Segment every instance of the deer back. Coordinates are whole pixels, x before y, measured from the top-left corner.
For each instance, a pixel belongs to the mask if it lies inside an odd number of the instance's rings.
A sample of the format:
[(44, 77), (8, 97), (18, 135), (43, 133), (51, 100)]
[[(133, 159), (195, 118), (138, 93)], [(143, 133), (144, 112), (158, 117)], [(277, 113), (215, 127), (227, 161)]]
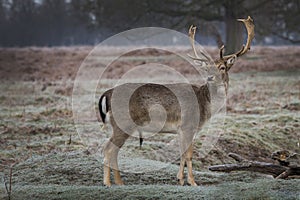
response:
[[(121, 100), (120, 96), (114, 98), (119, 102), (113, 105), (124, 106), (128, 106), (129, 116), (134, 123), (140, 127), (149, 124), (153, 119), (152, 124), (161, 123), (162, 118), (159, 116), (165, 113), (165, 125), (161, 132), (176, 132), (178, 127), (184, 124), (189, 124), (188, 121), (192, 121), (191, 119), (199, 118), (197, 128), (199, 128), (211, 117), (210, 104), (210, 93), (208, 83), (201, 86), (195, 85), (190, 85), (185, 83), (169, 84), (164, 85), (151, 83), (144, 84), (140, 83), (128, 83), (126, 84), (120, 85), (105, 92), (100, 99), (99, 105), (100, 111), (103, 121), (105, 121), (105, 113), (110, 112), (110, 117), (114, 120), (114, 114), (123, 115), (125, 114), (117, 111), (115, 111), (112, 115), (111, 108), (114, 96), (114, 93), (120, 94), (120, 91), (125, 94), (131, 93), (133, 91), (129, 99)], [(151, 109), (156, 106), (159, 106), (158, 110), (154, 110), (151, 117)], [(191, 88), (190, 92), (185, 88)], [(158, 123), (154, 123), (156, 119)]]

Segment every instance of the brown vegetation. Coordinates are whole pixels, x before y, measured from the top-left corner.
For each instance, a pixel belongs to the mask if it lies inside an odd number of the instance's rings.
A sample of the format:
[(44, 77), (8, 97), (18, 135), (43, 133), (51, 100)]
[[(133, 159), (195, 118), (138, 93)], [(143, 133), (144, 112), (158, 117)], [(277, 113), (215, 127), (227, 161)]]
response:
[[(92, 47), (64, 47), (46, 48), (33, 47), (29, 48), (5, 48), (0, 49), (0, 76), (1, 80), (30, 81), (44, 81), (63, 80), (70, 79), (74, 80), (77, 72), (81, 64), (92, 49)], [(232, 73), (251, 71), (267, 71), (280, 70), (295, 69), (299, 68), (300, 58), (300, 47), (296, 46), (276, 47), (264, 47), (254, 46), (247, 55), (238, 60), (231, 72)], [(130, 62), (121, 61), (114, 63), (113, 71), (109, 71), (107, 77), (110, 78), (116, 78), (123, 72), (134, 65), (139, 65), (144, 63), (143, 59), (138, 61)], [(124, 56), (132, 57), (149, 56), (149, 57), (158, 56), (166, 56), (170, 55), (170, 52), (148, 49), (142, 50), (144, 51), (131, 52)], [(186, 69), (182, 70), (183, 61), (169, 59), (167, 64), (184, 73), (194, 73)], [(99, 56), (105, 56), (114, 55), (118, 50), (118, 48), (109, 47), (103, 50)], [(210, 55), (218, 55), (218, 49), (208, 47), (206, 49)], [(183, 53), (186, 48), (182, 48)]]

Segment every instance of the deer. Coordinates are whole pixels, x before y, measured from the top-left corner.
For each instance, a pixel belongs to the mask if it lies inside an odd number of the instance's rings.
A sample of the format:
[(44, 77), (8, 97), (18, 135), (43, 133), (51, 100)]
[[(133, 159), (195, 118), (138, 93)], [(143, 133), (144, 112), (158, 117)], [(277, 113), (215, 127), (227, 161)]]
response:
[[(192, 186), (198, 186), (194, 179), (192, 166), (193, 148), (193, 140), (195, 133), (199, 132), (203, 126), (211, 117), (211, 98), (214, 84), (219, 80), (224, 85), (225, 95), (227, 95), (229, 83), (229, 77), (228, 72), (234, 64), (237, 58), (245, 54), (250, 50), (250, 46), (254, 37), (254, 24), (252, 19), (249, 15), (247, 19), (237, 19), (243, 23), (247, 31), (247, 41), (238, 52), (228, 55), (224, 55), (224, 44), (219, 50), (219, 58), (215, 60), (213, 64), (210, 68), (214, 68), (217, 72), (218, 76), (208, 77), (206, 83), (198, 84), (176, 83), (164, 84), (148, 83), (144, 84), (136, 83), (127, 83), (113, 87), (104, 92), (99, 100), (99, 110), (101, 118), (104, 124), (109, 122), (112, 128), (112, 135), (105, 144), (102, 150), (104, 156), (103, 161), (103, 184), (109, 188), (112, 184), (110, 179), (111, 171), (114, 173), (114, 181), (116, 185), (123, 185), (118, 164), (118, 153), (120, 149), (133, 132), (139, 132), (148, 131), (152, 132), (178, 134), (180, 150), (180, 162), (177, 177), (180, 185), (185, 185), (184, 169), (186, 165), (187, 169), (187, 183)], [(204, 58), (199, 56), (195, 48), (195, 39), (196, 27), (192, 25), (189, 29), (189, 38), (193, 51), (194, 56), (188, 55), (192, 60), (200, 62), (207, 62), (208, 58), (204, 55)], [(130, 93), (128, 108), (115, 108), (122, 102), (122, 98)], [(195, 95), (187, 95), (187, 86)]]

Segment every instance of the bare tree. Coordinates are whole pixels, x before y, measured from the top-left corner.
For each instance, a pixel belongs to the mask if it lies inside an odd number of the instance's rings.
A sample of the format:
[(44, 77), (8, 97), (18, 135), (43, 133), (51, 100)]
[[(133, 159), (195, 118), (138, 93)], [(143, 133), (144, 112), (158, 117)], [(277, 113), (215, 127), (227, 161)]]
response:
[(179, 0), (166, 0), (162, 1), (156, 0), (131, 0), (126, 3), (122, 1), (95, 0), (91, 0), (86, 7), (86, 11), (90, 12), (95, 16), (96, 24), (116, 32), (141, 26), (160, 26), (180, 30), (184, 30), (190, 23), (203, 27), (207, 30), (213, 31), (207, 35), (213, 35), (219, 47), (223, 42), (219, 32), (216, 32), (214, 28), (204, 26), (203, 23), (208, 21), (212, 24), (211, 22), (219, 22), (224, 23), (225, 27), (226, 36), (223, 40), (227, 40), (224, 43), (228, 44), (225, 48), (226, 55), (238, 50), (241, 46), (243, 42), (243, 28), (235, 19), (242, 18), (252, 15), (257, 25), (258, 35), (257, 39), (263, 39), (263, 36), (276, 36), (294, 43), (298, 43), (300, 39), (299, 20), (299, 1), (295, 0), (290, 0), (286, 1), (258, 0), (249, 1), (243, 0), (232, 0), (218, 1), (204, 0), (200, 1), (194, 0), (185, 1)]
[(276, 1), (268, 0), (254, 0), (250, 1), (242, 0), (200, 0), (202, 1), (192, 0), (185, 1), (179, 0), (113, 0), (115, 1), (107, 0), (52, 0), (0, 0), (0, 46), (52, 45), (93, 44), (102, 40), (113, 34), (133, 28), (148, 26), (156, 26), (174, 29), (179, 31), (186, 32), (187, 27), (192, 24), (203, 28), (198, 31), (198, 33), (214, 38), (219, 47), (226, 43), (225, 53), (229, 54), (238, 50), (245, 41), (243, 41), (243, 27), (235, 20), (238, 18), (244, 18), (251, 14), (257, 27), (257, 34), (254, 42), (258, 42), (263, 41), (266, 36), (272, 37), (279, 41), (288, 42), (292, 44), (300, 43), (300, 28), (299, 24), (300, 18), (300, 0), (280, 0)]

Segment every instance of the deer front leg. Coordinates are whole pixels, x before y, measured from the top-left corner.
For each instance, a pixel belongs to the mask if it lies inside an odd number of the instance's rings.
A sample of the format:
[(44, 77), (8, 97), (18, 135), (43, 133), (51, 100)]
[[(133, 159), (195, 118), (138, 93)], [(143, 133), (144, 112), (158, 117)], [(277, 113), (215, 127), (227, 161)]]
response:
[(193, 148), (193, 144), (191, 144), (188, 149), (185, 155), (186, 156), (186, 160), (188, 171), (188, 183), (193, 186), (197, 186), (197, 184), (195, 182), (194, 177), (192, 171), (192, 162)]
[(192, 164), (193, 144), (193, 134), (183, 134), (186, 133), (193, 133), (187, 129), (187, 130), (183, 132), (182, 129), (179, 129), (179, 136), (181, 152), (181, 157), (180, 168), (177, 176), (181, 185), (185, 184), (184, 183), (184, 171), (185, 163), (187, 164), (188, 172), (188, 183), (193, 186), (197, 186), (197, 185), (194, 180), (194, 177), (192, 173)]

